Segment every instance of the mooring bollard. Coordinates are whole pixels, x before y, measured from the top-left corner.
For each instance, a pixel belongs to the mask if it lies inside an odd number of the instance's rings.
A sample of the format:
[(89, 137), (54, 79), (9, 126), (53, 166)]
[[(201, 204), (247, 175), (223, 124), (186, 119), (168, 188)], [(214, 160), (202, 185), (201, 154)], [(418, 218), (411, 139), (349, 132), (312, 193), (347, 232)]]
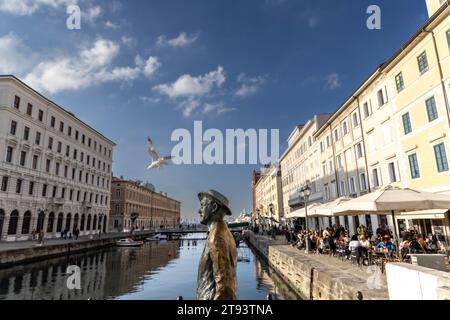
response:
[(179, 301), (180, 301), (184, 300), (182, 296), (178, 296), (177, 299)]
[(356, 295), (357, 299), (359, 300), (363, 300), (363, 295), (361, 291), (358, 291)]

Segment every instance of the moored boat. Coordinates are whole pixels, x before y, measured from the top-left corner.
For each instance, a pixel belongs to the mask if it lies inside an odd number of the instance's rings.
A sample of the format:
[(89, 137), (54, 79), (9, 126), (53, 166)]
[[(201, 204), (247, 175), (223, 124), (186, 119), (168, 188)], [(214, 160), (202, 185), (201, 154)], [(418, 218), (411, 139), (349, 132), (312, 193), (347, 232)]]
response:
[(145, 239), (147, 241), (158, 241), (167, 240), (168, 238), (169, 237), (165, 234), (163, 234), (159, 233)]
[(128, 239), (122, 239), (118, 241), (116, 241), (116, 246), (125, 247), (139, 247), (143, 245), (143, 241), (136, 241), (132, 239), (126, 238)]

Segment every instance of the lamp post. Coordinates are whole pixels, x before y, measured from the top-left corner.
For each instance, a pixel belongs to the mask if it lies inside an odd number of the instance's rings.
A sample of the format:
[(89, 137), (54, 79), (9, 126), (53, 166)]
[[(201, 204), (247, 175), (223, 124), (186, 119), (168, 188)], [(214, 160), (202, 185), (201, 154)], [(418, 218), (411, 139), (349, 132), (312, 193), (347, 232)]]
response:
[(308, 218), (308, 214), (307, 209), (309, 197), (311, 193), (311, 190), (309, 186), (304, 186), (299, 192), (300, 199), (303, 199), (305, 207), (305, 219), (306, 235), (307, 237), (306, 238), (305, 253), (309, 254), (309, 241), (310, 241), (309, 237)]

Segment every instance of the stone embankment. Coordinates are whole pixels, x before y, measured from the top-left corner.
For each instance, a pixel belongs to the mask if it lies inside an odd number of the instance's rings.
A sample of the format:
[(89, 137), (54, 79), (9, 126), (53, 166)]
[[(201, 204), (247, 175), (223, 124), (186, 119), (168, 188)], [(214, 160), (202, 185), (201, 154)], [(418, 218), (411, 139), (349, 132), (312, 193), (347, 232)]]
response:
[(280, 239), (274, 240), (267, 237), (256, 235), (251, 232), (246, 232), (245, 237), (248, 244), (259, 252), (267, 260), (269, 264), (290, 286), (298, 295), (311, 300), (353, 300), (358, 299), (358, 293), (361, 292), (363, 300), (385, 300), (389, 299), (387, 284), (385, 275), (377, 274), (366, 267), (359, 268), (358, 266), (347, 261), (340, 261), (339, 259), (326, 255), (306, 254), (296, 248), (286, 244), (286, 242)]

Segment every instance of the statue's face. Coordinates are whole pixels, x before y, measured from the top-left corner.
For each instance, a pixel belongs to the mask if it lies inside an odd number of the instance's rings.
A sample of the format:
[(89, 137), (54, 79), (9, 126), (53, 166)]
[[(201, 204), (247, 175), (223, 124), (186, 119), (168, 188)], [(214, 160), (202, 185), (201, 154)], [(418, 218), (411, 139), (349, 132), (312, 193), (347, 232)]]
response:
[(200, 205), (199, 213), (200, 215), (200, 223), (204, 225), (207, 225), (211, 220), (215, 213), (218, 209), (218, 205), (213, 201), (206, 197), (205, 197), (201, 200)]

